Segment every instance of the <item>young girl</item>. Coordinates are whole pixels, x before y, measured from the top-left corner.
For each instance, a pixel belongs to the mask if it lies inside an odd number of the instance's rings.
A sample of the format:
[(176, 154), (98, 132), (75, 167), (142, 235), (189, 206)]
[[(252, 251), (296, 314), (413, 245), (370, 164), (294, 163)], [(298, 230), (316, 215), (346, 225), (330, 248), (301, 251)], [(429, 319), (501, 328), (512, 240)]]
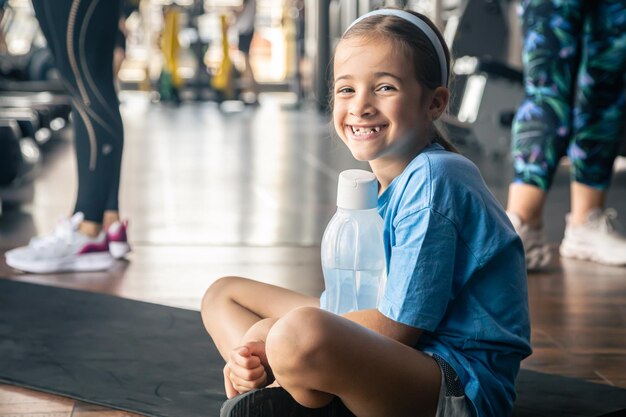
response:
[[(365, 14), (345, 32), (334, 54), (333, 115), (335, 130), (356, 159), (368, 161), (380, 184), (378, 209), (385, 222), (384, 236), (388, 268), (387, 284), (379, 307), (338, 316), (319, 309), (319, 299), (239, 277), (222, 278), (210, 286), (203, 300), (203, 322), (226, 362), (224, 377), (228, 399), (222, 408), (222, 416), (352, 416), (365, 417), (456, 416), (500, 417), (510, 415), (515, 397), (514, 382), (522, 359), (530, 354), (526, 277), (523, 247), (502, 208), (487, 188), (477, 168), (442, 137), (433, 124), (448, 105), (449, 54), (440, 33), (427, 18), (416, 13), (394, 9), (384, 9)], [(258, 389), (273, 383), (277, 388)]]

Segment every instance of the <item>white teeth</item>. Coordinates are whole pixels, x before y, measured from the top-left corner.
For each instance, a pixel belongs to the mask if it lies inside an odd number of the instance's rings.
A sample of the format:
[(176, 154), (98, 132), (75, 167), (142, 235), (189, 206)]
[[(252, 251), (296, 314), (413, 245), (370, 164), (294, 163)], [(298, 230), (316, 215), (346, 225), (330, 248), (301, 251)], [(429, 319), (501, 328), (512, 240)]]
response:
[(380, 132), (381, 128), (380, 126), (361, 128), (351, 126), (352, 133), (356, 135), (356, 136), (365, 135), (372, 133), (376, 133)]

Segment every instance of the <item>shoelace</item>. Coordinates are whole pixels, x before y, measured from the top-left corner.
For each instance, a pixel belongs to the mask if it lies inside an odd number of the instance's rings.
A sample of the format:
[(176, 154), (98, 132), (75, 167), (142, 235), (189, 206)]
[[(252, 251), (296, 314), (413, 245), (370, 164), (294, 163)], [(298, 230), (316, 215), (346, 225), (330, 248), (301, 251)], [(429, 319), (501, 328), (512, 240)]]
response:
[(69, 245), (73, 240), (75, 226), (70, 219), (65, 219), (60, 221), (58, 225), (50, 235), (32, 238), (29, 245), (35, 249), (45, 249), (55, 245), (60, 242)]
[(597, 221), (598, 227), (605, 230), (609, 233), (621, 233), (622, 229), (622, 225), (620, 223), (617, 219), (617, 213), (615, 209), (610, 208), (605, 210), (598, 216)]

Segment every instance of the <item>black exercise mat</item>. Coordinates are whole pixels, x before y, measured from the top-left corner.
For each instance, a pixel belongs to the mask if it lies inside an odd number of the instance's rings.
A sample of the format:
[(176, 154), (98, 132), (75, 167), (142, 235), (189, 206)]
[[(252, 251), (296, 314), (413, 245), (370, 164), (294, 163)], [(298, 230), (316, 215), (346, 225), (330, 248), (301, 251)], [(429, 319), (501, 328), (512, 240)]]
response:
[(156, 417), (208, 417), (219, 416), (219, 408), (225, 397), (221, 376), (223, 365), (218, 353), (204, 329), (199, 312), (129, 300), (107, 295), (22, 283), (0, 279), (0, 381), (77, 399), (88, 402)]
[(526, 370), (521, 370), (516, 382), (517, 394), (518, 396), (512, 417), (626, 417), (626, 390), (601, 384), (590, 383), (580, 379), (564, 377)]
[[(218, 417), (220, 404), (225, 399), (221, 376), (223, 362), (205, 332), (198, 312), (80, 291), (49, 287), (0, 279), (0, 381), (74, 398), (87, 402), (156, 417)], [(513, 417), (598, 417), (626, 409), (626, 390), (590, 383), (584, 381), (522, 370), (518, 382), (518, 399)]]

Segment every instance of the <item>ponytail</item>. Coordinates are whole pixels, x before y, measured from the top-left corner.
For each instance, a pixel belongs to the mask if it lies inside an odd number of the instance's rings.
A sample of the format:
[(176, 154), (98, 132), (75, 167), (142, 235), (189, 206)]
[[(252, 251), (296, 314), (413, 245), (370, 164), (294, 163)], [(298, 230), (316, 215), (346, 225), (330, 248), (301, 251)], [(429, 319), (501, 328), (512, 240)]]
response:
[(436, 143), (442, 146), (446, 150), (455, 153), (460, 153), (458, 149), (454, 146), (438, 126), (433, 126), (433, 131), (434, 135), (433, 139), (433, 143)]

